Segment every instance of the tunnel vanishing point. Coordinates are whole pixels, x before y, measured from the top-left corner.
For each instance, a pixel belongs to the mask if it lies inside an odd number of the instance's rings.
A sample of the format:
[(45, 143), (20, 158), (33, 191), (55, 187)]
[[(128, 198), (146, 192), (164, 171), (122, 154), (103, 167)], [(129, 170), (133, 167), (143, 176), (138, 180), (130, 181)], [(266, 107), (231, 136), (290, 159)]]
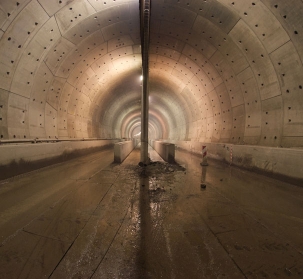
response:
[[(0, 0), (0, 279), (47, 278), (139, 279), (276, 278), (303, 279), (303, 0)], [(113, 162), (113, 149), (125, 142), (136, 142), (141, 137), (141, 158), (138, 145), (122, 163)], [(162, 147), (164, 142), (174, 144), (177, 164), (164, 163), (153, 148), (157, 143)], [(202, 149), (208, 151), (209, 166), (202, 166)]]
[[(150, 20), (150, 40), (148, 49), (149, 97), (148, 134), (150, 139), (158, 139), (174, 143), (179, 147), (195, 153), (201, 153), (201, 145), (207, 145), (210, 154), (227, 161), (231, 159), (234, 164), (296, 178), (303, 178), (300, 167), (303, 143), (303, 4), (301, 0), (258, 0), (254, 1), (242, 0), (156, 0), (151, 3), (152, 9)], [(122, 138), (133, 138), (141, 132), (142, 51), (141, 47), (139, 1), (105, 0), (59, 0), (0, 0), (0, 113), (1, 167), (11, 165), (16, 169), (21, 163), (50, 161), (69, 152), (111, 144)], [(57, 141), (58, 148), (45, 143)], [(43, 142), (45, 147), (32, 143)]]

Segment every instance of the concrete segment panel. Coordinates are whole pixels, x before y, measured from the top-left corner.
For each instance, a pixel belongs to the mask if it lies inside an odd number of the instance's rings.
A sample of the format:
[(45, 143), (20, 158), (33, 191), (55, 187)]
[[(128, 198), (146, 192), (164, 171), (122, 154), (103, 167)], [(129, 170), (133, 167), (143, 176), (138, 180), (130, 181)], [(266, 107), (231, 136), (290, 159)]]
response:
[(77, 136), (75, 128), (75, 116), (68, 113), (67, 116), (67, 126), (68, 134), (69, 138), (76, 138)]
[(58, 138), (58, 134), (57, 129), (58, 131), (57, 116), (57, 110), (55, 109), (47, 103), (46, 102), (45, 109), (45, 130), (46, 138)]
[(274, 2), (274, 4), (272, 0), (261, 0), (271, 11), (275, 16), (280, 23), (284, 28), (288, 34), (297, 51), (302, 61), (303, 59), (303, 47), (302, 43), (303, 39), (303, 20), (302, 16), (303, 12), (302, 0), (283, 1), (279, 1), (279, 3)]
[(7, 29), (5, 27), (1, 30), (5, 30), (7, 34), (11, 37), (11, 41), (17, 45), (21, 43), (21, 47), (26, 47), (31, 38), (32, 38), (49, 18), (49, 17), (42, 8), (37, 1), (33, 0), (25, 6), (23, 8), (14, 19), (12, 22), (10, 22)]
[(35, 37), (33, 38), (25, 49), (23, 53), (16, 69), (11, 87), (11, 91), (23, 96), (28, 97), (32, 88), (34, 82), (35, 74), (38, 70), (49, 48), (53, 45), (55, 41), (57, 41), (60, 35), (58, 28), (56, 29), (57, 25), (52, 17), (51, 19), (47, 21), (37, 33)]
[(197, 32), (201, 36), (206, 39), (213, 43), (228, 61), (229, 61), (230, 65), (236, 73), (240, 72), (248, 66), (247, 60), (245, 58), (238, 49), (234, 42), (230, 39), (228, 35), (205, 19), (199, 16), (198, 16), (193, 27), (193, 31)]
[(29, 99), (18, 95), (13, 93), (9, 94), (8, 102), (7, 121), (9, 138), (28, 138), (29, 136)]
[(32, 90), (32, 88), (34, 81), (34, 73), (36, 72), (39, 65), (36, 60), (35, 57), (31, 56), (31, 55), (30, 51), (28, 54), (23, 54), (20, 60), (13, 79), (11, 86), (11, 92), (15, 93), (22, 96), (29, 98)]
[(86, 69), (86, 70), (81, 76), (78, 80), (76, 86), (79, 90), (81, 93), (82, 91), (82, 89), (88, 82), (90, 78), (95, 76), (95, 73), (90, 67)]
[[(187, 27), (180, 27), (176, 28), (174, 23), (168, 22), (166, 21), (162, 21), (161, 24), (159, 32), (161, 34), (173, 37), (180, 41), (180, 43), (191, 41), (191, 46), (193, 47), (203, 55), (209, 59), (214, 53), (216, 49), (210, 42), (203, 38), (197, 33)], [(157, 36), (155, 32), (152, 36)], [(163, 37), (160, 34), (161, 38)]]
[[(99, 56), (95, 53), (99, 52), (98, 54), (102, 55), (101, 54), (101, 48), (103, 52), (104, 47), (105, 43), (97, 47), (93, 46), (96, 42), (90, 42), (90, 39), (95, 37), (90, 36), (89, 38), (76, 47), (78, 48), (74, 47), (70, 52), (69, 51), (66, 57), (61, 63), (60, 67), (57, 68), (57, 70), (56, 75), (61, 77), (68, 78), (70, 74), (71, 74), (75, 67), (81, 60), (86, 59), (82, 56), (89, 52), (91, 47), (94, 48), (93, 52), (95, 55), (96, 60)], [(89, 43), (86, 46), (85, 43)], [(96, 35), (98, 34), (94, 34), (92, 35)]]
[(210, 6), (207, 2), (202, 2), (202, 4), (206, 4), (201, 9), (201, 4), (199, 0), (198, 2), (200, 15), (204, 16), (206, 18), (219, 28), (224, 32), (229, 33), (230, 31), (239, 19), (239, 15), (237, 13), (233, 12), (220, 3), (220, 1), (212, 1)]
[(63, 89), (66, 82), (66, 80), (62, 78), (56, 77), (55, 77), (52, 82), (48, 90), (47, 95), (47, 103), (51, 106), (56, 110), (58, 110), (61, 96), (63, 93)]
[(260, 1), (254, 1), (255, 6), (248, 1), (234, 1), (234, 6), (231, 1), (225, 0), (221, 0), (219, 1), (230, 7), (234, 10), (238, 12), (241, 17), (249, 26), (254, 32), (258, 38), (262, 43), (265, 47), (268, 53), (270, 53), (284, 44), (289, 41), (289, 37), (287, 33), (280, 23), (275, 17), (271, 11)]
[[(102, 1), (88, 0), (89, 3), (93, 6), (96, 11), (102, 11), (110, 8), (116, 5), (117, 5), (116, 1)], [(120, 4), (124, 4), (124, 2), (128, 3), (130, 2), (134, 2), (133, 5), (136, 5), (138, 8), (139, 9), (137, 1), (129, 0), (120, 0), (119, 3)]]
[(192, 73), (190, 78), (189, 76), (188, 78), (187, 74), (187, 70), (184, 71), (186, 71), (184, 74), (183, 71), (184, 67), (181, 68), (180, 66), (177, 67), (181, 70), (180, 71), (176, 69), (175, 68), (172, 72), (172, 76), (173, 76), (178, 79), (185, 84), (187, 84), (189, 80), (192, 76)]
[(24, 49), (40, 28), (48, 19), (47, 15), (40, 5), (36, 1), (32, 1), (29, 5), (26, 6), (14, 20), (5, 33), (2, 38), (0, 42), (0, 48), (7, 50), (4, 52), (0, 51), (0, 65), (1, 87), (8, 90), (10, 86), (14, 72), (21, 54)]
[(178, 61), (181, 55), (181, 53), (166, 47), (161, 47), (154, 45), (151, 44), (150, 47), (150, 53), (153, 54), (155, 54), (154, 53), (158, 55), (158, 57), (161, 57), (161, 59), (168, 58), (166, 59), (171, 59), (171, 62), (169, 62), (173, 68), (175, 65), (176, 61)]
[(35, 99), (35, 98), (30, 100), (29, 111), (29, 127), (31, 139), (36, 137), (40, 138), (44, 138), (46, 137), (45, 130), (45, 112), (46, 96), (44, 95), (40, 96), (39, 95), (39, 99)]
[[(186, 66), (182, 65), (182, 63), (178, 63), (174, 65), (176, 66), (175, 67), (176, 71), (177, 71), (183, 75), (185, 76), (185, 78), (190, 80), (194, 75), (194, 73), (189, 70)], [(175, 73), (175, 70), (174, 71)]]
[[(233, 121), (232, 117), (232, 113), (231, 111), (227, 111), (222, 113), (222, 128), (220, 141), (223, 142), (229, 142), (231, 141), (232, 129), (232, 125)], [(201, 139), (200, 140), (201, 142)]]
[(97, 15), (95, 14), (94, 14), (85, 19), (69, 30), (64, 34), (64, 38), (65, 38), (72, 43), (76, 45), (79, 45), (89, 37), (95, 37), (95, 41), (99, 43), (103, 43), (104, 41), (102, 34), (100, 31), (100, 25), (98, 20), (96, 19)]
[(169, 75), (171, 74), (173, 69), (172, 69), (170, 65), (167, 65), (167, 63), (165, 63), (166, 57), (161, 56), (157, 58), (159, 62), (155, 63), (157, 62), (150, 63), (149, 67), (150, 67), (151, 71), (153, 69), (158, 69), (160, 68), (164, 77), (165, 74)]
[(161, 34), (151, 33), (150, 39), (150, 43), (151, 45), (155, 45), (158, 47), (162, 47), (172, 49), (172, 51), (182, 52), (182, 51), (184, 47), (185, 43), (180, 40), (179, 38), (175, 38), (171, 36), (167, 36), (163, 34)]
[(70, 29), (75, 26), (84, 19), (90, 15), (95, 13), (95, 11), (89, 3), (85, 0), (77, 0), (79, 1), (74, 1), (65, 6), (57, 12), (55, 16), (61, 33), (63, 35)]
[(260, 89), (261, 98), (262, 100), (274, 97), (281, 94), (278, 82), (278, 78), (269, 56), (268, 55), (266, 50), (262, 44), (258, 39), (255, 34), (243, 20), (239, 20), (238, 22), (230, 33), (230, 35), (233, 39), (236, 45), (240, 48), (247, 58), (254, 73), (257, 79), (258, 85)]
[(62, 63), (68, 56), (75, 46), (74, 44), (67, 40), (63, 37), (62, 36), (50, 50), (45, 58), (45, 62), (54, 75), (56, 74)]
[(240, 86), (239, 87), (239, 82), (236, 77), (236, 75), (230, 65), (224, 58), (222, 54), (218, 51), (211, 57), (211, 59), (210, 60), (214, 66), (218, 71), (222, 77), (223, 80), (230, 98), (232, 106), (233, 107), (243, 104), (243, 97)]
[(244, 94), (243, 95), (245, 103), (245, 106), (249, 111), (250, 105), (259, 103), (259, 109), (260, 107), (261, 100), (258, 88), (254, 74), (251, 68), (247, 68), (247, 69), (238, 75), (237, 77), (241, 85), (241, 90)]
[(8, 106), (9, 92), (2, 89), (0, 89), (0, 139), (8, 139)]
[(214, 118), (214, 128), (212, 138), (212, 142), (219, 142), (221, 137), (222, 125), (221, 126), (222, 119), (221, 115), (215, 115)]
[(44, 94), (37, 99), (33, 98), (34, 99), (30, 99), (29, 110), (29, 129), (31, 138), (35, 138), (36, 137), (41, 138), (45, 138), (46, 137), (45, 130), (45, 112), (46, 98)]
[(303, 136), (303, 130), (302, 126), (303, 120), (303, 85), (302, 81), (303, 77), (303, 70), (302, 65), (300, 62), (300, 58), (292, 42), (288, 42), (288, 43), (281, 47), (271, 54), (271, 56), (277, 71), (279, 74), (279, 79), (282, 90), (283, 98), (283, 110), (284, 114), (283, 129), (283, 136), (288, 137)]
[(243, 105), (239, 105), (241, 106), (233, 107), (232, 109), (233, 121), (232, 125), (232, 129), (231, 142), (236, 143), (243, 143), (243, 137), (245, 129), (245, 106)]
[(45, 63), (41, 63), (39, 68), (35, 74), (34, 81), (30, 93), (30, 98), (33, 99), (41, 101), (45, 101), (49, 90), (50, 90), (51, 85), (53, 82), (54, 77), (53, 75)]
[(58, 120), (57, 119), (58, 131), (58, 137), (61, 138), (66, 138), (68, 137), (67, 124), (67, 112), (60, 110), (59, 110), (57, 114)]
[[(165, 69), (169, 72), (171, 72), (175, 66), (176, 65), (176, 61), (174, 59), (166, 57), (167, 56), (157, 55), (153, 56), (153, 57), (150, 61), (152, 65), (155, 69), (160, 69), (159, 68), (157, 68), (157, 65), (167, 66), (166, 67)], [(178, 52), (178, 60), (180, 54)], [(168, 71), (168, 69), (169, 69), (171, 70)], [(154, 65), (156, 65), (156, 67), (155, 67)]]
[(10, 0), (2, 0), (0, 4), (0, 28), (5, 31), (11, 23), (31, 0), (23, 0), (18, 2), (14, 2)]
[[(159, 5), (155, 7), (153, 7), (154, 10), (158, 9), (157, 13), (156, 10), (154, 13), (155, 17), (158, 17), (158, 19), (170, 21), (179, 27), (188, 27), (192, 26), (196, 17), (196, 13), (186, 9), (173, 5)], [(163, 14), (165, 14), (165, 18), (164, 19)]]
[(208, 95), (210, 102), (211, 108), (212, 106), (213, 115), (216, 116), (220, 114), (221, 113), (221, 109), (219, 100), (216, 90), (213, 90), (209, 92)]
[(61, 111), (66, 112), (67, 112), (68, 108), (69, 101), (72, 93), (74, 89), (74, 87), (68, 83), (66, 82), (62, 90), (62, 94), (60, 98), (60, 106), (59, 106)]
[(206, 137), (206, 142), (211, 142), (212, 134), (213, 136), (214, 124), (214, 118), (212, 117), (207, 117), (207, 123), (206, 130), (207, 128)]
[(187, 69), (193, 73), (197, 73), (199, 71), (200, 67), (200, 65), (199, 65), (195, 62), (194, 61), (194, 57), (192, 58), (189, 56), (182, 54), (180, 57), (178, 62), (186, 67)]
[(266, 146), (276, 146), (276, 147), (280, 146), (280, 143), (282, 135), (282, 129), (281, 122), (283, 118), (283, 100), (281, 96), (277, 96), (277, 97), (267, 100), (262, 101), (262, 122), (268, 123), (266, 125), (262, 125), (262, 132), (260, 141), (261, 145)]
[(138, 25), (139, 24), (137, 19), (132, 19), (134, 20), (129, 20), (122, 22), (118, 22), (114, 24), (112, 24), (102, 28), (102, 33), (105, 40), (105, 41), (109, 41), (110, 39), (117, 38), (124, 35), (131, 34), (139, 34)]
[(38, 0), (38, 1), (43, 8), (47, 13), (50, 16), (52, 16), (61, 9), (68, 4), (69, 4), (70, 0), (53, 1), (45, 0)]
[(108, 52), (110, 52), (119, 48), (128, 46), (132, 46), (134, 43), (132, 39), (129, 35), (125, 35), (118, 38), (113, 39), (109, 41), (108, 42)]
[(221, 109), (221, 112), (226, 112), (231, 107), (231, 103), (229, 95), (226, 87), (224, 83), (222, 83), (216, 87), (215, 90), (217, 94), (219, 102), (219, 105)]
[[(214, 24), (225, 32), (228, 33), (235, 24), (239, 18), (239, 16), (236, 12), (232, 13), (231, 10), (226, 7), (217, 1), (190, 1), (192, 2), (184, 1), (179, 1), (177, 5), (185, 9), (190, 10), (205, 18), (206, 18)], [(168, 0), (164, 2), (173, 5), (176, 3), (174, 0)]]
[[(134, 6), (133, 5), (131, 6), (128, 4), (123, 3), (123, 4), (113, 6), (100, 12), (95, 15), (96, 16), (95, 21), (98, 22), (99, 26), (102, 28), (107, 27), (105, 26), (113, 25), (117, 23), (125, 21), (132, 20), (131, 16), (130, 15), (130, 8)], [(137, 19), (139, 19), (139, 8), (137, 11)], [(135, 18), (132, 19), (135, 20)]]
[(68, 105), (68, 113), (72, 115), (75, 115), (76, 113), (78, 102), (79, 99), (81, 95), (81, 91), (80, 93), (77, 89), (74, 89), (72, 94), (71, 95)]

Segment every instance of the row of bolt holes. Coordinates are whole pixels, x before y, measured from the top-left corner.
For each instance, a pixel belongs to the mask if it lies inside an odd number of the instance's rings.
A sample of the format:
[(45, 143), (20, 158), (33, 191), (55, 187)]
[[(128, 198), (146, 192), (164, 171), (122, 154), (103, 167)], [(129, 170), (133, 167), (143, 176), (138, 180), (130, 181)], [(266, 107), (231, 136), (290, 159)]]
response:
[[(64, 51), (61, 56), (60, 54), (60, 58), (62, 58), (65, 53)], [(116, 47), (123, 45), (124, 45), (124, 43), (122, 44), (116, 45)], [(7, 72), (7, 75), (11, 74), (9, 73), (11, 72)], [(12, 65), (14, 62), (15, 61), (11, 61)], [(73, 61), (72, 65), (76, 64), (74, 62)], [(30, 51), (28, 54), (29, 55), (31, 55)], [(99, 56), (101, 56), (101, 53), (99, 53)], [(60, 59), (57, 59), (57, 61), (60, 61)], [(30, 84), (30, 82), (27, 82), (27, 84)], [(82, 55), (80, 54), (79, 56), (81, 57)], [(56, 49), (53, 51), (56, 52)], [(125, 55), (128, 53), (124, 53)], [(101, 49), (102, 51), (104, 50), (102, 49)], [(113, 58), (110, 59), (113, 60)], [(39, 59), (36, 60), (39, 61)], [(70, 71), (70, 69), (67, 70)], [(30, 73), (33, 74), (33, 72)], [(95, 57), (94, 60), (96, 59)], [(96, 45), (95, 43), (94, 45)], [(88, 49), (90, 49), (89, 47)], [(109, 55), (111, 55), (110, 53)], [(119, 56), (121, 56), (120, 54)], [(100, 69), (100, 66), (99, 67)]]
[[(247, 12), (244, 12), (245, 17), (246, 16), (248, 15)], [(287, 15), (284, 15), (283, 18), (286, 19), (287, 17)], [(296, 31), (294, 31), (294, 34), (298, 34), (298, 32)], [(274, 5), (275, 8), (278, 8), (278, 5)], [(63, 1), (59, 1), (59, 4), (63, 3), (61, 2)], [(232, 5), (235, 5), (234, 1), (233, 3), (232, 1)], [(19, 5), (18, 1), (17, 3), (17, 7)], [(198, 9), (201, 11), (202, 11), (202, 8)], [(8, 13), (8, 18), (10, 15), (10, 13)], [(252, 4), (253, 5), (255, 5), (254, 1)], [(37, 21), (35, 24), (36, 25), (38, 25)], [(255, 26), (256, 27), (258, 27), (257, 23)], [(106, 2), (104, 2), (104, 5), (106, 5)], [(189, 3), (187, 3), (187, 6), (189, 6)], [(265, 36), (265, 34), (261, 34), (264, 36)], [(80, 13), (79, 16), (82, 16)], [(206, 2), (206, 0), (203, 1)], [(72, 10), (72, 8), (69, 9)], [(214, 17), (213, 14), (212, 17)], [(74, 18), (77, 19), (77, 17)], [(73, 22), (73, 20), (70, 21)], [(111, 20), (108, 21), (111, 22)], [(183, 22), (183, 20), (180, 21)], [(221, 20), (220, 23), (222, 23)], [(27, 33), (30, 34), (30, 32)], [(20, 45), (19, 47), (21, 47)], [(178, 1), (179, 3), (179, 0)], [(96, 20), (96, 17), (95, 18)], [(119, 17), (118, 18), (119, 20)]]
[[(298, 34), (297, 30), (296, 32), (295, 30), (295, 34)], [(59, 1), (60, 5), (62, 2), (63, 1)], [(279, 5), (275, 5), (276, 9), (278, 6)], [(18, 1), (17, 3), (17, 7), (19, 5)], [(15, 138), (16, 138), (16, 135), (12, 136)], [(35, 23), (35, 25), (38, 25), (38, 23)], [(300, 89), (302, 89), (302, 86), (300, 86)], [(289, 119), (289, 122), (291, 122), (291, 119)], [(1, 135), (1, 138), (3, 138), (3, 135)], [(24, 138), (26, 138), (26, 135), (24, 135)], [(276, 135), (274, 138), (277, 139)], [(247, 13), (243, 13), (246, 15), (247, 15)], [(21, 45), (18, 47), (21, 48)], [(1, 121), (3, 119), (1, 118), (0, 118)], [(189, 6), (189, 2), (187, 5)], [(266, 125), (268, 124), (266, 121)], [(254, 3), (251, 4), (255, 5)], [(9, 40), (12, 38), (7, 39)], [(106, 2), (103, 3), (106, 4)], [(72, 8), (69, 9), (72, 10)], [(10, 16), (10, 14), (7, 15)], [(81, 14), (78, 15), (81, 16)], [(283, 17), (286, 18), (286, 16)], [(257, 24), (256, 27), (258, 27)], [(27, 33), (30, 34), (30, 32)], [(265, 36), (265, 34), (262, 35)], [(32, 100), (35, 101), (35, 99)], [(291, 109), (291, 107), (288, 108)], [(50, 135), (49, 138), (51, 138)], [(266, 139), (266, 137), (263, 138)], [(206, 2), (205, 0), (203, 1)], [(263, 57), (262, 54), (261, 56)], [(111, 21), (110, 19), (109, 21)], [(268, 114), (267, 112), (266, 114)], [(52, 42), (52, 39), (51, 40)], [(29, 54), (30, 56), (30, 53)], [(41, 103), (42, 105), (42, 102)], [(2, 109), (2, 106), (1, 107)], [(24, 121), (23, 122), (24, 124)], [(234, 137), (233, 138), (234, 140)], [(239, 138), (240, 140), (240, 137)]]
[[(299, 89), (301, 89), (302, 91), (303, 87), (302, 85), (301, 85), (299, 85)], [(290, 92), (287, 88), (286, 93), (290, 93)], [(281, 64), (279, 61), (278, 65), (280, 66)], [(262, 82), (261, 86), (263, 87), (264, 85)], [(261, 75), (262, 74), (258, 74), (259, 78)], [(282, 74), (283, 78), (285, 75), (286, 74)], [(245, 83), (242, 83), (242, 85), (245, 85)], [(220, 65), (216, 64), (217, 67)], [(200, 65), (203, 67), (204, 67), (204, 65)], [(188, 63), (184, 63), (185, 65)], [(208, 74), (209, 75), (210, 75), (209, 71)], [(207, 61), (204, 62), (207, 63)], [(153, 64), (156, 65), (156, 63)], [(192, 68), (190, 67), (189, 67), (190, 69)], [(244, 92), (247, 93), (247, 91)], [(164, 55), (166, 54), (165, 52)], [(165, 63), (168, 64), (170, 63)], [(189, 56), (191, 56), (190, 54)], [(176, 64), (178, 64), (177, 62)], [(176, 67), (175, 65), (174, 67)], [(182, 70), (181, 71), (182, 73)], [(226, 81), (227, 83), (227, 80)], [(206, 84), (205, 85), (206, 87)]]
[[(4, 135), (1, 135), (0, 137), (3, 138), (4, 138)], [(13, 135), (14, 138), (16, 138), (16, 135)], [(24, 138), (26, 138), (26, 135), (24, 135)], [(51, 136), (48, 137), (51, 138)], [(54, 138), (56, 138), (55, 135)]]
[[(0, 137), (3, 138), (4, 138), (4, 137), (2, 134)], [(14, 138), (16, 138), (16, 135), (13, 135)], [(268, 137), (264, 136), (264, 140), (265, 139)], [(277, 139), (277, 136), (275, 136), (274, 139)], [(24, 138), (26, 138), (26, 135), (24, 135)], [(231, 139), (236, 139), (234, 137)], [(48, 137), (51, 138), (51, 136)], [(54, 127), (55, 127), (55, 126), (54, 125)], [(65, 127), (64, 126), (64, 128), (65, 128)], [(73, 129), (74, 129), (74, 128), (73, 127)], [(216, 130), (216, 129), (215, 128), (215, 130)], [(208, 131), (209, 131), (209, 130), (208, 129)], [(240, 137), (239, 138), (240, 140)]]
[[(278, 5), (275, 5), (275, 8), (278, 8)], [(35, 21), (35, 25), (38, 25), (37, 21), (36, 23)], [(296, 32), (295, 30), (295, 34), (298, 34), (297, 30)], [(21, 45), (19, 45), (18, 48), (21, 48)], [(302, 86), (299, 86), (300, 89), (302, 89)], [(17, 7), (19, 5), (18, 1), (17, 3)], [(10, 36), (8, 39), (9, 40), (11, 40)], [(62, 1), (59, 1), (59, 3), (62, 3)], [(255, 3), (252, 3), (252, 5), (255, 5)], [(246, 11), (244, 14), (247, 15)], [(234, 5), (234, 2), (231, 4)], [(286, 18), (286, 15), (283, 17)], [(262, 54), (261, 57), (264, 57)], [(189, 2), (187, 5), (189, 6)], [(227, 56), (230, 54), (226, 54)], [(27, 54), (29, 55), (32, 53)], [(106, 2), (103, 3), (106, 4)], [(72, 8), (69, 9), (72, 10)], [(81, 14), (78, 15), (81, 16)], [(258, 27), (258, 25), (255, 26)], [(30, 34), (30, 32), (27, 33)], [(265, 34), (262, 35), (265, 36)], [(52, 41), (52, 39), (49, 40)], [(239, 41), (240, 43), (242, 42), (240, 41)], [(6, 73), (9, 74), (9, 72)], [(205, 0), (204, 2), (206, 2)], [(110, 19), (109, 21), (111, 21)], [(246, 50), (247, 52), (247, 49)], [(38, 60), (39, 62), (39, 59)], [(12, 62), (13, 64), (13, 61)], [(28, 83), (29, 85), (29, 82)], [(263, 84), (262, 85), (263, 87)]]
[[(303, 89), (302, 85), (299, 85), (299, 89)], [(290, 91), (288, 90), (286, 90), (286, 93), (290, 93)], [(285, 77), (285, 74), (280, 74), (284, 77)], [(281, 66), (281, 64), (279, 61), (278, 65)], [(263, 53), (262, 55), (261, 53), (261, 57), (264, 57)], [(264, 85), (262, 82), (261, 86), (263, 87)], [(261, 75), (262, 74), (258, 74), (259, 78)], [(158, 52), (159, 51), (156, 51), (156, 55)], [(216, 64), (217, 67), (220, 65)], [(254, 63), (255, 63), (255, 61), (251, 61)], [(200, 65), (203, 67), (204, 67), (204, 65)], [(226, 54), (227, 56), (230, 54)], [(248, 51), (248, 49), (245, 50)], [(166, 55), (166, 53), (163, 54)], [(189, 55), (190, 57), (192, 56), (190, 55)], [(207, 61), (204, 62), (207, 63)], [(244, 92), (247, 93), (247, 91)], [(157, 49), (159, 48), (158, 46)], [(197, 60), (196, 58), (195, 61)], [(167, 43), (166, 45), (168, 45)], [(189, 68), (191, 68), (190, 66)], [(203, 49), (202, 50), (203, 52)], [(186, 66), (186, 63), (185, 64)], [(244, 83), (243, 84), (244, 86)]]
[[(29, 35), (32, 33), (29, 31), (26, 33)], [(22, 46), (23, 45), (18, 45), (18, 48), (21, 48)], [(9, 37), (8, 40), (9, 41), (13, 38)], [(38, 24), (36, 21), (35, 23), (36, 27)], [(51, 32), (55, 31), (53, 29), (52, 28)], [(87, 34), (88, 33), (91, 31), (87, 30)], [(109, 22), (111, 22), (111, 19), (109, 19)], [(53, 41), (53, 39), (50, 39), (50, 41)], [(84, 36), (80, 35), (81, 38)], [(81, 16), (81, 14), (78, 15)], [(97, 17), (94, 18), (97, 19)], [(119, 17), (116, 18), (119, 19)], [(133, 29), (129, 30), (132, 31), (132, 30)], [(46, 47), (43, 48), (46, 49)], [(75, 33), (74, 36), (76, 35)], [(71, 7), (70, 9), (72, 9)], [(75, 18), (77, 18), (76, 16)]]
[[(9, 36), (8, 41), (11, 41), (12, 38), (10, 37)], [(19, 50), (22, 46), (23, 45), (18, 45)], [(32, 33), (28, 31), (28, 33), (27, 31), (28, 35), (29, 35)], [(38, 24), (36, 21), (35, 23), (36, 27)], [(14, 62), (12, 59), (11, 61), (12, 65)], [(41, 60), (38, 58), (37, 61), (38, 62)], [(11, 74), (9, 73), (11, 72), (7, 72), (7, 75)], [(51, 29), (51, 33), (52, 32), (55, 30)], [(53, 39), (50, 39), (50, 41), (53, 41)], [(28, 53), (28, 55), (31, 55), (31, 53)], [(46, 49), (46, 47), (43, 48)]]
[[(298, 33), (299, 32), (295, 30), (294, 33), (295, 34), (297, 35)], [(277, 9), (278, 7), (277, 3), (276, 5), (273, 6)], [(244, 15), (247, 16), (248, 15), (247, 12), (244, 12)], [(287, 17), (287, 15), (284, 15), (283, 18), (286, 19)], [(256, 5), (253, 1), (252, 4), (253, 6)], [(232, 1), (232, 5), (235, 5), (234, 1), (233, 3)], [(258, 27), (258, 24), (256, 24), (255, 27)], [(262, 36), (265, 36), (265, 34), (262, 34)]]
[[(299, 31), (294, 31), (294, 35), (295, 33), (297, 36), (298, 32)], [(246, 12), (244, 12), (244, 15), (246, 16), (249, 14)], [(274, 5), (274, 6), (277, 10), (278, 6), (278, 5)], [(284, 15), (283, 18), (286, 19), (287, 17), (287, 15)], [(253, 6), (256, 5), (253, 1), (252, 4)], [(233, 5), (235, 5), (235, 2), (230, 3)], [(267, 35), (263, 33), (262, 36), (266, 36)], [(201, 11), (204, 9), (200, 8), (199, 11)], [(188, 6), (191, 4), (187, 3), (187, 7)], [(182, 23), (185, 21), (181, 20), (181, 24)], [(256, 24), (255, 27), (258, 27), (258, 24)], [(213, 18), (214, 18), (214, 15), (210, 16)], [(218, 22), (221, 24), (222, 24), (222, 21)], [(179, 3), (180, 1), (181, 0), (176, 1)], [(163, 17), (164, 17), (164, 15), (160, 15)], [(205, 0), (204, 2), (206, 2)], [(175, 19), (174, 17), (173, 19)]]

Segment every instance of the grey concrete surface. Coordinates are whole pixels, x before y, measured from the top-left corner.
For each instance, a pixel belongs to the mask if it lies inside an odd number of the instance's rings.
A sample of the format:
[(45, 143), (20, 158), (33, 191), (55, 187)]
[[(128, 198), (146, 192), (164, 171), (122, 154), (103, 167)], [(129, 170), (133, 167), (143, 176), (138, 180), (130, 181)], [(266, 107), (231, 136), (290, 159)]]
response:
[(298, 184), (303, 185), (303, 149), (293, 148), (263, 147), (265, 146), (241, 145), (217, 143), (204, 143), (192, 141), (178, 141), (164, 140), (164, 142), (170, 142), (175, 144), (177, 148), (199, 155), (202, 155), (202, 146), (207, 146), (208, 157), (221, 161), (223, 161), (229, 164), (250, 170), (259, 171), (269, 175), (271, 175), (286, 179), (293, 179)]
[(126, 158), (132, 151), (136, 146), (139, 143), (135, 140), (131, 140), (133, 141), (125, 141), (117, 143), (115, 143), (114, 148), (114, 162), (118, 163), (122, 163)]
[[(122, 164), (113, 164), (112, 151), (102, 151), (0, 183), (0, 257), (0, 278), (198, 278), (302, 278), (303, 270), (302, 220), (303, 188), (246, 171), (211, 160), (208, 167), (200, 167), (200, 157), (177, 150), (176, 159), (179, 164), (166, 164), (153, 150), (149, 151), (153, 163), (144, 168), (137, 166), (141, 151), (135, 149)], [(201, 183), (205, 183), (207, 188), (201, 188)]]
[(175, 162), (175, 144), (159, 141), (150, 140), (150, 145), (160, 156), (164, 161), (171, 163)]
[[(161, 165), (156, 166), (153, 176), (174, 186), (171, 191), (164, 184), (165, 191), (151, 183), (153, 177), (138, 175), (135, 165), (140, 161), (135, 155), (120, 166), (111, 166), (112, 153), (104, 162), (97, 154), (63, 164), (58, 174), (53, 167), (1, 184), (0, 214), (5, 228), (5, 245), (1, 247), (1, 277), (40, 278), (45, 275), (60, 278), (66, 272), (81, 276), (113, 278), (133, 274), (138, 277), (159, 277), (198, 276), (244, 278), (302, 276), (301, 245), (301, 189), (236, 169), (210, 166), (207, 170), (209, 177), (206, 190), (191, 188), (200, 178), (200, 167), (194, 168), (195, 157), (186, 158), (187, 171), (161, 172)], [(207, 145), (211, 154), (240, 167), (251, 168), (302, 180), (303, 112), (303, 0), (204, 0), (158, 0), (153, 2), (150, 21), (149, 74), (149, 138), (179, 143), (192, 152), (199, 153), (200, 145)], [(0, 0), (0, 140), (105, 138), (110, 140), (137, 137), (140, 133), (140, 122), (142, 79), (142, 65), (139, 11), (139, 1), (51, 0)], [(51, 143), (40, 145), (13, 145), (0, 149), (0, 161), (4, 167), (11, 162), (33, 161), (40, 167), (60, 153), (74, 148), (72, 142), (60, 146)], [(12, 163), (15, 175), (29, 170), (26, 165)], [(75, 148), (84, 150), (97, 147), (91, 142)], [(166, 248), (159, 254), (159, 246), (149, 244), (160, 243)], [(6, 177), (7, 171), (0, 167), (0, 177)], [(125, 232), (134, 232), (127, 240), (123, 238)], [(211, 237), (205, 244), (201, 235)], [(215, 180), (221, 175), (225, 184)], [(131, 258), (130, 266), (124, 263)]]
[(53, 164), (59, 163), (76, 157), (105, 149), (112, 148), (118, 140), (86, 140), (82, 139), (81, 141), (77, 140), (69, 140), (56, 142), (58, 140), (47, 142), (39, 142), (39, 139), (34, 141), (34, 143), (24, 143), (16, 141), (15, 143), (1, 143), (0, 148), (0, 180), (1, 180), (44, 167)]

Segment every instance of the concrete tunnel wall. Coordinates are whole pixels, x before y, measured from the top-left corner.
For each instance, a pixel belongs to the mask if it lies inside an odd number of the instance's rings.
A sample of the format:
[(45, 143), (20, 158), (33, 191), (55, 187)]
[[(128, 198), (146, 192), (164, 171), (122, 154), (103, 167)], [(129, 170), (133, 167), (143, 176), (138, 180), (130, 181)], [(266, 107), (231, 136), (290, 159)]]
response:
[[(301, 0), (260, 0), (256, 1), (238, 0), (178, 0), (152, 1), (151, 24), (150, 70), (150, 137), (173, 141), (198, 142), (211, 144), (222, 143), (276, 147), (301, 148), (303, 144), (303, 73), (302, 69), (303, 47), (303, 4)], [(101, 138), (112, 139), (132, 136), (140, 121), (140, 95), (141, 55), (139, 25), (139, 1), (58, 0), (0, 0), (0, 140), (44, 138), (53, 139)]]

